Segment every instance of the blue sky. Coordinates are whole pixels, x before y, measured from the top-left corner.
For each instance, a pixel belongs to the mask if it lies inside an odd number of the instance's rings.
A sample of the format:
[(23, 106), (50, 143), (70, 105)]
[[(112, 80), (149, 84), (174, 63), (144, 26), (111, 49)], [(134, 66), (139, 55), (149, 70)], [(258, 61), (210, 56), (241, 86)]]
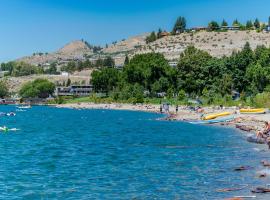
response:
[(224, 17), (229, 22), (236, 18), (243, 21), (257, 17), (262, 21), (267, 21), (270, 14), (269, 10), (270, 4), (270, 0), (165, 0), (0, 0), (0, 61), (6, 61), (26, 55), (30, 55), (34, 52), (49, 52), (54, 51), (71, 41), (83, 38), (92, 44), (101, 45), (126, 38), (141, 33), (156, 30), (160, 27), (170, 31), (177, 16), (184, 16), (187, 18), (188, 26), (195, 26), (206, 25), (211, 20), (221, 21)]

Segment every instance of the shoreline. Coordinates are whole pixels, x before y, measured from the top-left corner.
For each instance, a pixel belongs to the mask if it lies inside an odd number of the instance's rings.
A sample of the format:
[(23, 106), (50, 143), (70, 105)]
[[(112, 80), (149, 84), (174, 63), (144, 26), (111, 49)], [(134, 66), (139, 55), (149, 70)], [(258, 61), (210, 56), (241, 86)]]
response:
[[(202, 113), (198, 113), (194, 111), (189, 110), (186, 106), (179, 106), (177, 114), (175, 111), (175, 106), (170, 106), (170, 113), (160, 113), (160, 105), (146, 104), (132, 104), (110, 103), (103, 103), (99, 104), (95, 103), (67, 103), (69, 104), (50, 105), (59, 108), (82, 109), (96, 109), (121, 110), (136, 111), (149, 112), (163, 114), (168, 114), (163, 120), (172, 121), (180, 121), (187, 122), (196, 120), (200, 120)], [(247, 133), (251, 133), (255, 134), (255, 132), (262, 129), (265, 121), (270, 121), (270, 112), (265, 114), (236, 114), (236, 119), (231, 122), (224, 122), (213, 124), (215, 125), (226, 126), (238, 129)], [(204, 114), (209, 114), (221, 112), (234, 112), (238, 110), (234, 107), (229, 107), (222, 109), (215, 107), (204, 107)]]

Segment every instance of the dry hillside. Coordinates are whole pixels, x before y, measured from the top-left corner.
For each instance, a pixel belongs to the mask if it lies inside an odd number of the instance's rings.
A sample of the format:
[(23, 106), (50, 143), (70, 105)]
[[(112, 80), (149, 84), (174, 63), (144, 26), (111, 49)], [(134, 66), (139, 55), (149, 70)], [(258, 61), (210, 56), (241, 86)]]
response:
[(84, 41), (75, 41), (68, 44), (56, 52), (47, 54), (30, 56), (19, 59), (18, 61), (22, 61), (36, 65), (45, 65), (48, 63), (56, 62), (61, 65), (69, 61), (84, 60), (86, 55), (93, 60), (110, 55), (114, 58), (117, 65), (123, 64), (126, 53), (131, 57), (137, 54), (152, 52), (158, 52), (163, 54), (169, 60), (175, 60), (179, 58), (179, 54), (184, 51), (187, 46), (192, 45), (199, 49), (204, 50), (216, 57), (228, 56), (234, 51), (240, 50), (248, 41), (253, 49), (260, 45), (270, 46), (270, 33), (262, 32), (258, 33), (255, 31), (239, 31), (217, 32), (213, 32), (199, 31), (201, 32), (185, 33), (174, 36), (167, 36), (149, 44), (144, 43), (148, 34), (144, 34), (126, 39), (111, 45), (107, 48), (103, 48), (100, 53), (96, 54), (88, 46)]
[(203, 32), (191, 33), (186, 33), (179, 35), (175, 36), (171, 36), (165, 37), (154, 42), (150, 44), (144, 46), (139, 49), (132, 55), (150, 52), (158, 52), (164, 54), (168, 60), (178, 59), (180, 53), (184, 51), (187, 46), (192, 45), (199, 49), (206, 51), (215, 57), (227, 56), (231, 55), (233, 51), (237, 51), (242, 49), (246, 42), (249, 42), (252, 48), (253, 49), (260, 45), (270, 46), (270, 33), (258, 33), (255, 31), (239, 31), (217, 32), (211, 32), (201, 31)]
[(70, 43), (66, 45), (62, 48), (55, 52), (47, 54), (41, 54), (43, 55), (36, 54), (31, 56), (27, 56), (19, 59), (16, 61), (20, 61), (28, 63), (34, 65), (45, 65), (49, 63), (58, 62), (56, 63), (66, 62), (72, 60), (80, 60), (84, 59), (85, 55), (92, 55), (93, 53), (92, 49), (89, 48), (86, 44), (86, 43), (80, 40), (78, 40)]

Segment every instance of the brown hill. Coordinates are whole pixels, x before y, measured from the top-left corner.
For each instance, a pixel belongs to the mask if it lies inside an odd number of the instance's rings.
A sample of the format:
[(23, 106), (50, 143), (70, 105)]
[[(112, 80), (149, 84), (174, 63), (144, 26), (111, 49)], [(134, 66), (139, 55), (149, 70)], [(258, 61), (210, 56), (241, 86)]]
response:
[(34, 65), (44, 65), (56, 62), (59, 64), (65, 63), (65, 62), (73, 60), (83, 60), (85, 57), (93, 54), (93, 50), (86, 44), (86, 42), (79, 40), (78, 40), (70, 43), (69, 43), (62, 48), (55, 52), (46, 54), (37, 53), (32, 55), (33, 56), (27, 56), (19, 59), (16, 61), (20, 61), (28, 63)]

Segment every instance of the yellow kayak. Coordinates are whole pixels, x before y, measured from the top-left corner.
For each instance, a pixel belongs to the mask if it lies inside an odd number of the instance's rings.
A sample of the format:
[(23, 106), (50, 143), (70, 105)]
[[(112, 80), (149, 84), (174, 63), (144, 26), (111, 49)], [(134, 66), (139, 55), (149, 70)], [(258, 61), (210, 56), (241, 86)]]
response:
[(204, 120), (209, 120), (214, 119), (218, 117), (227, 116), (233, 114), (230, 112), (224, 112), (222, 113), (218, 113), (209, 115), (202, 118)]
[(240, 109), (240, 113), (245, 114), (259, 114), (266, 113), (266, 109), (262, 108), (258, 108), (260, 109)]

